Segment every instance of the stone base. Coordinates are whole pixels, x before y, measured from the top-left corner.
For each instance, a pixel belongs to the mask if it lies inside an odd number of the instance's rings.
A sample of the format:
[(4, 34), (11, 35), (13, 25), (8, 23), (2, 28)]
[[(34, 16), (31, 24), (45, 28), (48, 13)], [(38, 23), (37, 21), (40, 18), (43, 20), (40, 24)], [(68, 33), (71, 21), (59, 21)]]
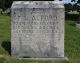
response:
[(80, 28), (80, 24), (76, 23), (76, 27), (79, 28)]
[(59, 60), (64, 61), (64, 60), (68, 61), (68, 58), (66, 57), (61, 57), (59, 58), (18, 58), (21, 59), (33, 60), (56, 60), (59, 61), (57, 60), (61, 61)]

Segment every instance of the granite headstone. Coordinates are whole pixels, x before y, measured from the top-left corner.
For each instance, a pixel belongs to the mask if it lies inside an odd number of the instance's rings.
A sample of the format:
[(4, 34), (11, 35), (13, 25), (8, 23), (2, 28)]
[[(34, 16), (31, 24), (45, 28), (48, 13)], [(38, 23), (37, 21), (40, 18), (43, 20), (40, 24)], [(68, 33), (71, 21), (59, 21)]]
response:
[(13, 2), (11, 9), (11, 53), (13, 57), (18, 57), (35, 58), (64, 58), (64, 6), (62, 1), (17, 1)]

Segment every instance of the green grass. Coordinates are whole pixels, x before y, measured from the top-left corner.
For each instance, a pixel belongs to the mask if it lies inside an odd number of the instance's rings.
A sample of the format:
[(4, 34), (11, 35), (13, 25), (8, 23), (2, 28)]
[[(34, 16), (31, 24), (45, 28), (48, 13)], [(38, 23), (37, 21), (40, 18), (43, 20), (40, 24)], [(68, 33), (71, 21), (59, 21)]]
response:
[(5, 51), (3, 47), (1, 47), (4, 41), (5, 42), (10, 41), (10, 17), (8, 16), (1, 16), (0, 14), (0, 54), (8, 54), (7, 51)]
[(74, 21), (66, 21), (65, 24), (65, 54), (69, 59), (70, 63), (79, 63), (80, 61), (80, 29), (76, 28), (75, 23)]
[[(8, 16), (4, 16), (0, 15), (0, 63), (80, 63), (80, 29), (76, 28), (75, 25), (75, 21), (70, 20), (66, 20), (65, 23), (65, 56), (67, 56), (69, 60), (70, 61), (48, 61), (50, 60), (46, 61), (44, 61), (36, 60), (38, 61), (34, 60), (29, 60), (23, 59), (19, 60), (21, 59), (12, 58), (9, 54), (7, 50), (9, 50), (10, 47), (9, 46), (8, 41), (9, 43), (11, 38), (10, 37), (10, 26), (11, 28), (10, 23), (10, 17)], [(1, 56), (2, 54), (2, 58)]]

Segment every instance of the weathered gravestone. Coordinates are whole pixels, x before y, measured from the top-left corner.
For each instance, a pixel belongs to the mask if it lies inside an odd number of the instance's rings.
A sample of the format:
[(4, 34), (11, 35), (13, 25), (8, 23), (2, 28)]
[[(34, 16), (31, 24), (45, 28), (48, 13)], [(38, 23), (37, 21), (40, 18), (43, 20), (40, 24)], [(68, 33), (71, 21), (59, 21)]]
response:
[(61, 2), (59, 1), (25, 1), (27, 2), (21, 1), (17, 1), (16, 3), (16, 1), (12, 4), (11, 11), (12, 20), (11, 23), (11, 53), (13, 57), (20, 57), (35, 58), (64, 58), (64, 7), (62, 1)]

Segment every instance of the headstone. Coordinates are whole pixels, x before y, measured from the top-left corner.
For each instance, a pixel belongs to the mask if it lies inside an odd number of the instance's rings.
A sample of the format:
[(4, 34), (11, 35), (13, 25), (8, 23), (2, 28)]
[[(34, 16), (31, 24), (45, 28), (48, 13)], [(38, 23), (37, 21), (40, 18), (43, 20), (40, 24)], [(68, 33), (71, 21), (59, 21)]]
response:
[(12, 4), (11, 11), (11, 15), (12, 19), (11, 24), (11, 53), (13, 57), (19, 57), (34, 58), (64, 58), (64, 6), (62, 2), (58, 1), (25, 1), (27, 2), (21, 1), (16, 1)]

